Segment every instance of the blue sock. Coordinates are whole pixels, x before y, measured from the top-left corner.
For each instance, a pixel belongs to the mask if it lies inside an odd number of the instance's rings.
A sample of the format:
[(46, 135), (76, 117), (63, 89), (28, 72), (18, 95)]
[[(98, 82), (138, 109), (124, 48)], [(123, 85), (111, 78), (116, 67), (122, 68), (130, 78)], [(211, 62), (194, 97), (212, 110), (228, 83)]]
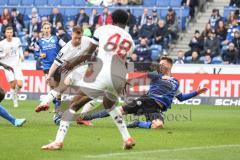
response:
[(58, 110), (59, 109), (61, 104), (61, 100), (60, 100), (56, 98), (52, 101), (54, 104), (55, 110)]
[(15, 119), (4, 107), (0, 105), (0, 116), (4, 118), (14, 125), (15, 121)]
[(138, 126), (140, 128), (151, 128), (151, 126), (152, 122), (148, 121), (147, 122), (143, 121), (139, 121)]

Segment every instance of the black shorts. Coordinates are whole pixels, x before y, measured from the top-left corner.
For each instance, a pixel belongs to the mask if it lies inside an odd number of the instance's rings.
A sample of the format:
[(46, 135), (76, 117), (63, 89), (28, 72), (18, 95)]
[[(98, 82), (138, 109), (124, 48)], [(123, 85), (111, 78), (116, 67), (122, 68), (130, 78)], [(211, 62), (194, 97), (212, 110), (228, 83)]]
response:
[(166, 109), (163, 109), (158, 105), (154, 99), (152, 99), (146, 95), (144, 95), (134, 100), (130, 103), (127, 104), (122, 107), (124, 112), (124, 113), (129, 114), (144, 115), (152, 113), (160, 113)]

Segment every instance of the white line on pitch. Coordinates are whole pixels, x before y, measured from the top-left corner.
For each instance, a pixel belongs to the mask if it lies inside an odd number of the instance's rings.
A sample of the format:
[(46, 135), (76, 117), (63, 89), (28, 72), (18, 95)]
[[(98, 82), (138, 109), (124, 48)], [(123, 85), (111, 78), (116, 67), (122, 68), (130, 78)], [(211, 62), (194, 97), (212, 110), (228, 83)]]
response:
[(92, 155), (88, 155), (84, 157), (86, 158), (109, 158), (117, 156), (134, 155), (151, 153), (155, 153), (168, 152), (174, 152), (183, 151), (200, 150), (217, 149), (223, 148), (240, 147), (240, 144), (231, 144), (229, 145), (221, 145), (209, 146), (195, 147), (183, 148), (167, 149), (154, 150), (144, 151), (140, 151), (126, 152), (110, 153), (104, 154)]

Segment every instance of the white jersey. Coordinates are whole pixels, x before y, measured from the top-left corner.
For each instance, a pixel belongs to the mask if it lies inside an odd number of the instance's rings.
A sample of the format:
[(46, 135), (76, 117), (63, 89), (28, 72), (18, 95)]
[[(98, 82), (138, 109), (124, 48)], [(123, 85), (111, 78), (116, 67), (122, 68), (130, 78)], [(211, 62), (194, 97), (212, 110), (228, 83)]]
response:
[(94, 33), (93, 37), (91, 41), (94, 44), (98, 46), (97, 60), (93, 64), (92, 69), (88, 70), (90, 74), (89, 75), (85, 74), (84, 78), (75, 84), (76, 86), (80, 86), (83, 92), (90, 97), (94, 98), (108, 94), (108, 95), (112, 95), (116, 98), (121, 91), (125, 85), (126, 81), (127, 67), (126, 69), (125, 63), (126, 57), (132, 53), (135, 47), (134, 43), (130, 34), (123, 29), (117, 26), (111, 25), (105, 25), (96, 29)]
[(20, 39), (16, 37), (13, 37), (11, 42), (9, 42), (5, 39), (1, 41), (0, 42), (0, 61), (3, 63), (8, 65), (12, 67), (17, 67), (20, 63), (20, 57), (24, 56), (23, 55), (23, 51), (21, 45)]
[(59, 66), (66, 61), (72, 59), (74, 57), (78, 56), (83, 53), (83, 51), (87, 49), (87, 48), (90, 44), (91, 42), (91, 38), (84, 36), (82, 36), (81, 42), (79, 46), (74, 47), (71, 42), (73, 41), (70, 41), (61, 49), (56, 58), (54, 61), (55, 64)]
[(125, 61), (126, 57), (132, 53), (135, 47), (133, 40), (131, 36), (128, 32), (121, 28), (117, 26), (111, 25), (105, 25), (96, 29), (93, 36), (92, 41), (92, 43), (99, 46), (99, 49), (97, 57), (99, 58), (104, 62), (102, 63), (107, 63), (112, 62), (107, 59), (107, 58), (111, 57), (114, 55), (119, 55), (119, 58)]

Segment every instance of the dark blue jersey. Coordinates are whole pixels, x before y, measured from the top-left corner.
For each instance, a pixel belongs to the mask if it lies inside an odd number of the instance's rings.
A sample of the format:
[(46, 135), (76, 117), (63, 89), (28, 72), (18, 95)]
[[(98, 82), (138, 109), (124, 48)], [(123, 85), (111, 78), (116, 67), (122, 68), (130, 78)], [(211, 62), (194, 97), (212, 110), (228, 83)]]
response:
[(38, 54), (42, 54), (40, 53), (46, 54), (46, 57), (42, 59), (43, 69), (43, 70), (47, 70), (50, 69), (50, 68), (54, 61), (57, 55), (60, 50), (61, 46), (60, 48), (59, 39), (55, 36), (51, 36), (48, 38), (42, 38), (38, 41), (37, 45), (39, 46)]
[(168, 79), (162, 79), (162, 77), (163, 75), (156, 72), (152, 72), (148, 73), (148, 78), (150, 78), (151, 80), (151, 81), (149, 90), (147, 94), (149, 97), (162, 104), (168, 109), (169, 108), (171, 108), (171, 106), (173, 99), (178, 92), (179, 84), (178, 80), (176, 78), (172, 77), (171, 77)]

